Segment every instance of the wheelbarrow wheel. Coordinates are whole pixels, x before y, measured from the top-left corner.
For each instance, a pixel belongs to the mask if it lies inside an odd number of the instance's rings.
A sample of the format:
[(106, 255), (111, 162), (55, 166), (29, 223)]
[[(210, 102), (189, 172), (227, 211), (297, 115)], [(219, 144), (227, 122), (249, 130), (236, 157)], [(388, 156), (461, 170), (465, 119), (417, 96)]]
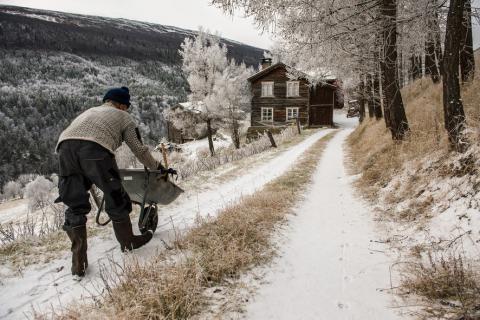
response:
[(150, 230), (154, 233), (158, 225), (158, 213), (156, 205), (152, 205), (145, 208), (143, 218), (141, 215), (139, 218), (139, 222), (138, 222), (140, 233), (144, 233)]

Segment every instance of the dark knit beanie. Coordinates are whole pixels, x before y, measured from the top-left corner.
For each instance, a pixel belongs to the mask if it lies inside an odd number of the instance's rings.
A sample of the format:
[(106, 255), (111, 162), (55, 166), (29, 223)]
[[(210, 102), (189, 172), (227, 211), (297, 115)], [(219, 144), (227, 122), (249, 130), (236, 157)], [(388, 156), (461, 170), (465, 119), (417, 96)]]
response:
[(111, 100), (125, 105), (130, 106), (130, 98), (129, 89), (126, 87), (122, 87), (120, 88), (113, 88), (109, 90), (108, 90), (103, 99), (103, 103), (107, 100)]

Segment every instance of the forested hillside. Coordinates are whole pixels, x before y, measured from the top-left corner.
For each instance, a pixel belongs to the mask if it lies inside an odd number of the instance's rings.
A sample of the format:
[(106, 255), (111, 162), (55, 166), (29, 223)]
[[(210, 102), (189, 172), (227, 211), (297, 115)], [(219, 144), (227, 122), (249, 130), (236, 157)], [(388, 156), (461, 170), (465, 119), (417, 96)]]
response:
[[(157, 142), (164, 133), (164, 124), (161, 114), (164, 107), (186, 99), (188, 86), (181, 72), (178, 50), (185, 37), (192, 36), (195, 32), (171, 27), (127, 20), (86, 16), (7, 6), (0, 6), (0, 133), (0, 186), (22, 173), (48, 174), (56, 171), (57, 165), (54, 147), (59, 134), (80, 111), (99, 103), (105, 90), (110, 87), (124, 85), (129, 87), (133, 96), (132, 113), (141, 125), (142, 134), (149, 143)], [(228, 47), (229, 57), (255, 66), (263, 54), (263, 50), (227, 40), (222, 40)]]

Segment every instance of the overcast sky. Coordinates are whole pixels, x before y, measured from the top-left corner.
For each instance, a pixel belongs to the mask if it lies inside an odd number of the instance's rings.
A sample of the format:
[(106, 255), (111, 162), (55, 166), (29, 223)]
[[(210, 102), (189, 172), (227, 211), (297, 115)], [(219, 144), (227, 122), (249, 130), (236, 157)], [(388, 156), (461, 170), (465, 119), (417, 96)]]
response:
[(213, 32), (218, 31), (224, 37), (268, 50), (272, 42), (270, 35), (264, 34), (257, 30), (251, 18), (243, 18), (239, 13), (234, 17), (225, 15), (221, 10), (209, 5), (209, 0), (83, 0), (0, 0), (0, 4), (20, 6), (75, 13), (121, 18), (151, 22), (194, 30), (198, 30), (198, 26), (203, 26)]

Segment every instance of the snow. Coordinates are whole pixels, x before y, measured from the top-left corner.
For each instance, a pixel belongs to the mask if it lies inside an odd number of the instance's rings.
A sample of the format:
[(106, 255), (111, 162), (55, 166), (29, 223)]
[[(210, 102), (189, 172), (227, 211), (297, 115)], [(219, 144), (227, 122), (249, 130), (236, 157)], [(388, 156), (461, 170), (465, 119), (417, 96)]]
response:
[[(104, 288), (100, 280), (100, 269), (108, 265), (108, 258), (120, 264), (125, 257), (120, 251), (112, 231), (105, 237), (97, 237), (89, 240), (89, 268), (85, 279), (79, 283), (72, 281), (70, 273), (70, 253), (62, 253), (60, 258), (47, 264), (31, 266), (22, 271), (22, 275), (13, 277), (3, 277), (0, 289), (0, 318), (19, 319), (30, 313), (32, 309), (48, 312), (52, 307), (66, 306), (69, 302), (77, 301), (81, 298), (96, 296)], [(192, 225), (198, 215), (202, 216), (213, 215), (225, 206), (234, 202), (244, 196), (251, 194), (270, 181), (282, 174), (311, 146), (319, 139), (333, 130), (327, 129), (315, 133), (296, 145), (289, 148), (269, 161), (257, 164), (236, 179), (215, 186), (211, 189), (205, 191), (189, 190), (175, 203), (169, 206), (159, 208), (159, 227), (151, 242), (134, 253), (140, 260), (150, 257), (158, 250), (164, 250), (162, 239), (168, 239), (172, 233), (172, 224), (177, 228), (187, 228)]]
[(21, 218), (25, 217), (28, 212), (28, 199), (20, 199), (18, 200), (14, 200), (10, 201), (0, 204), (0, 223), (2, 224), (17, 221)]
[[(345, 172), (342, 146), (351, 129), (342, 129), (332, 140), (327, 147), (314, 175), (313, 185), (306, 196), (306, 200), (296, 208), (279, 246), (281, 250), (280, 257), (267, 272), (263, 281), (267, 283), (258, 289), (258, 293), (247, 307), (245, 318), (254, 320), (277, 319), (375, 319), (383, 320), (400, 318), (390, 307), (391, 303), (388, 295), (380, 289), (390, 288), (389, 267), (392, 263), (392, 259), (383, 253), (383, 245), (373, 241), (379, 236), (375, 234), (372, 209), (355, 197), (351, 184), (352, 178)], [(340, 121), (341, 126), (349, 125), (349, 121)]]
[(9, 14), (20, 15), (36, 19), (44, 20), (45, 21), (58, 23), (57, 19), (54, 18), (54, 17), (46, 15), (32, 14), (21, 12), (14, 11), (10, 10), (5, 10), (4, 12)]
[[(180, 146), (182, 150), (182, 154), (186, 156), (187, 158), (192, 159), (197, 159), (197, 153), (201, 151), (206, 150), (209, 152), (208, 138), (206, 138), (195, 140), (181, 144)], [(216, 151), (219, 148), (225, 148), (229, 147), (232, 143), (230, 138), (218, 132), (214, 137), (213, 143)]]
[[(393, 219), (383, 222), (386, 229), (399, 235), (401, 240), (397, 240), (395, 245), (405, 251), (416, 246), (432, 247), (433, 243), (437, 244), (435, 248), (455, 251), (470, 259), (477, 260), (480, 253), (479, 245), (480, 239), (480, 222), (478, 218), (480, 211), (480, 192), (476, 186), (480, 180), (477, 175), (469, 175), (453, 176), (439, 172), (439, 169), (455, 167), (458, 160), (454, 157), (445, 159), (435, 154), (430, 154), (427, 158), (405, 163), (402, 169), (379, 194), (379, 207), (382, 212), (389, 212)], [(424, 209), (420, 208), (415, 221), (406, 222), (399, 228), (399, 222), (394, 217), (398, 214), (424, 202), (431, 204)], [(391, 193), (405, 193), (404, 188), (412, 189), (407, 194), (400, 202), (387, 205), (387, 199)], [(450, 242), (458, 238), (455, 244)]]

